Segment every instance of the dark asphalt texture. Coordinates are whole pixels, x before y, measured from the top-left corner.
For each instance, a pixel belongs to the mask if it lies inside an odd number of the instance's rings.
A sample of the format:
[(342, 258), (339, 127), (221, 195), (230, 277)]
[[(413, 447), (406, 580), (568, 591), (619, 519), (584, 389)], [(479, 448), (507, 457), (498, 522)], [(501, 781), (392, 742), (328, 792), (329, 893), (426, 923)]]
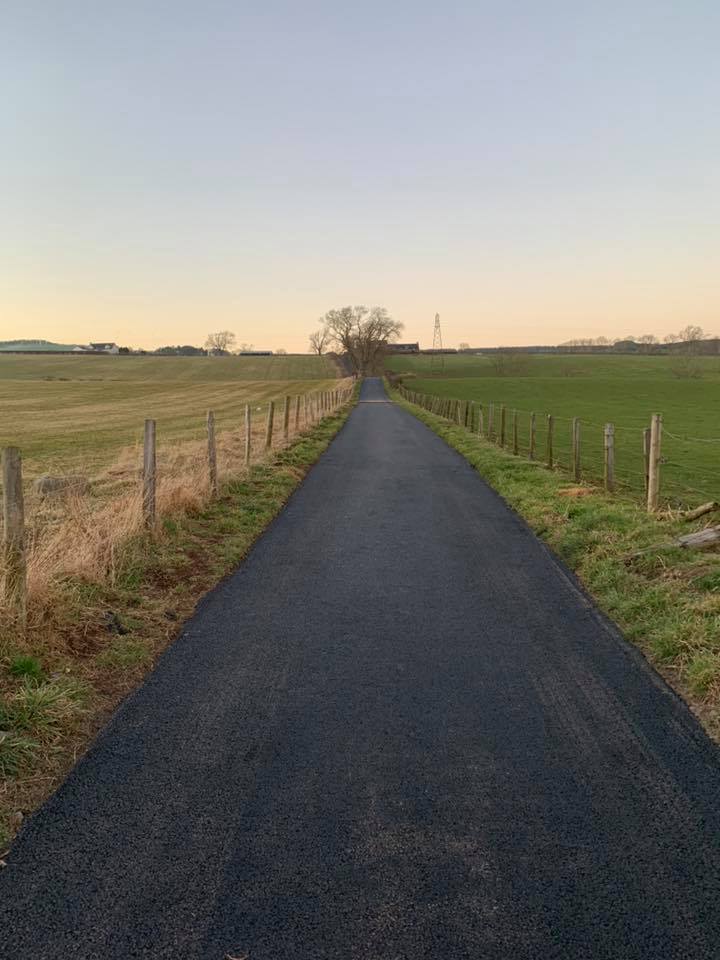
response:
[[(60, 790), (25, 827), (0, 875), (0, 956), (14, 960), (222, 960), (227, 955), (258, 960), (502, 958), (508, 960), (720, 957), (720, 768), (718, 754), (680, 700), (590, 604), (560, 565), (465, 461), (412, 416), (390, 403), (361, 403), (322, 459), (237, 572), (209, 595), (143, 686), (127, 700)], [(383, 399), (381, 383), (368, 380), (362, 399)]]

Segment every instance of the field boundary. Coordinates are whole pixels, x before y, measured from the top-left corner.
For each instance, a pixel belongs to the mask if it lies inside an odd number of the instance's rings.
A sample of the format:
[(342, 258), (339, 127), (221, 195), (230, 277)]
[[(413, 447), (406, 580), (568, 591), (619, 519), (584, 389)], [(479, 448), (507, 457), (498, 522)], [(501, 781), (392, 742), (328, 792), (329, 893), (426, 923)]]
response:
[[(141, 469), (135, 482), (131, 470), (117, 497), (95, 503), (90, 495), (90, 485), (84, 478), (72, 475), (47, 476), (37, 479), (30, 490), (34, 511), (26, 523), (21, 449), (11, 446), (2, 448), (3, 552), (0, 568), (2, 579), (1, 611), (22, 631), (27, 627), (27, 608), (42, 573), (42, 581), (78, 571), (95, 577), (102, 566), (109, 576), (115, 558), (107, 553), (108, 543), (115, 549), (142, 527), (153, 532), (160, 517), (180, 511), (188, 497), (195, 503), (218, 496), (218, 451), (227, 452), (224, 479), (230, 478), (273, 455), (273, 451), (346, 404), (353, 394), (354, 382), (346, 379), (337, 388), (284, 397), (281, 407), (271, 400), (265, 405), (245, 404), (242, 430), (230, 431), (229, 444), (222, 448), (223, 435), (217, 434), (213, 409), (206, 411), (206, 441), (193, 444), (177, 442), (166, 447), (164, 461), (158, 461), (158, 450), (163, 438), (156, 419), (145, 419)], [(104, 529), (99, 539), (95, 537), (95, 555), (86, 559), (85, 570), (78, 567), (74, 534), (87, 533), (90, 526)], [(173, 455), (184, 449), (185, 456)]]
[(642, 500), (651, 514), (663, 506), (681, 511), (690, 508), (697, 509), (701, 502), (714, 509), (720, 499), (720, 482), (713, 471), (701, 471), (693, 486), (677, 480), (672, 476), (689, 444), (700, 450), (707, 444), (720, 444), (720, 438), (678, 437), (664, 426), (662, 413), (653, 413), (646, 428), (619, 426), (613, 422), (593, 423), (579, 417), (559, 417), (552, 414), (523, 410), (498, 402), (487, 403), (408, 389), (396, 374), (392, 384), (404, 399), (439, 417), (457, 424), (517, 456), (523, 456), (530, 461), (544, 464), (549, 469), (563, 470), (577, 483), (601, 484), (607, 492)]

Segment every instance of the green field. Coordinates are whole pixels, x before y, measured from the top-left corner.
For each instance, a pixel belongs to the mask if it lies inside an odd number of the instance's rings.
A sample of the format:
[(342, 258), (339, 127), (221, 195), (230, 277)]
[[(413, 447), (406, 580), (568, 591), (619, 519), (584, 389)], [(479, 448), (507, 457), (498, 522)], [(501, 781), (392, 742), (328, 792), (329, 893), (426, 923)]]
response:
[(144, 418), (156, 418), (159, 442), (203, 437), (206, 410), (215, 411), (218, 431), (241, 426), (245, 403), (265, 404), (268, 400), (330, 387), (338, 374), (333, 363), (325, 357), (293, 356), (208, 358), (202, 357), (51, 356), (0, 355), (0, 446), (20, 446), (28, 475), (69, 470), (92, 470), (110, 461), (120, 448), (141, 440)]
[(517, 410), (521, 452), (527, 451), (530, 411), (537, 414), (539, 455), (544, 453), (546, 414), (555, 416), (555, 453), (561, 465), (569, 466), (571, 418), (580, 417), (583, 473), (591, 481), (602, 476), (604, 423), (615, 423), (617, 476), (621, 487), (639, 495), (644, 487), (643, 428), (649, 426), (651, 414), (662, 413), (664, 425), (661, 491), (672, 505), (720, 498), (720, 358), (712, 357), (694, 359), (698, 376), (688, 377), (676, 359), (669, 357), (566, 355), (524, 355), (519, 369), (500, 376), (490, 356), (446, 355), (442, 372), (431, 370), (431, 356), (391, 357), (386, 363), (390, 369), (407, 374), (406, 387), (421, 392), (470, 400), (483, 405), (486, 418), (489, 405), (494, 404), (496, 424), (500, 404), (506, 405), (509, 436), (513, 410)]

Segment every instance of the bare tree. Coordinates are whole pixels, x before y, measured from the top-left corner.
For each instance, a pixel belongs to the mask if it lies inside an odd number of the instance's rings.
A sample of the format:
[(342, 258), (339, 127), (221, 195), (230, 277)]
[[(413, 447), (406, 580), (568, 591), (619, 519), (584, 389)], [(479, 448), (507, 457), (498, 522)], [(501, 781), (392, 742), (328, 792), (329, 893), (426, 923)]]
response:
[(685, 342), (691, 342), (705, 339), (704, 329), (696, 325), (688, 325), (678, 332), (678, 340)]
[(226, 330), (208, 334), (205, 344), (205, 347), (209, 352), (222, 355), (230, 352), (235, 343), (236, 338), (235, 334)]
[(658, 338), (653, 334), (644, 334), (637, 337), (637, 342), (641, 344), (655, 344), (659, 343)]
[(694, 325), (688, 325), (677, 333), (673, 333), (667, 334), (664, 338), (664, 342), (669, 343), (679, 343), (677, 342), (689, 343), (705, 339), (706, 335), (704, 331), (700, 326)]
[(239, 354), (245, 353), (249, 353), (253, 352), (254, 348), (254, 344), (246, 342), (242, 342), (239, 346), (238, 351)]
[(506, 349), (501, 349), (490, 355), (490, 360), (497, 376), (521, 376), (526, 373), (529, 365), (529, 360), (528, 355)]
[[(688, 325), (676, 334), (666, 336), (666, 342), (682, 344), (674, 354), (671, 364), (671, 370), (676, 377), (684, 379), (701, 378), (703, 374), (702, 364), (697, 355), (701, 350), (697, 342), (703, 340), (706, 336), (702, 328), (696, 325)], [(672, 336), (672, 340), (667, 339)]]
[(276, 355), (287, 355), (287, 350), (284, 348), (279, 348), (274, 351)]
[(323, 327), (311, 334), (309, 340), (310, 349), (312, 354), (323, 355), (327, 347), (330, 337), (327, 327)]
[(375, 371), (388, 343), (396, 340), (404, 325), (392, 319), (385, 308), (381, 307), (368, 308), (364, 306), (346, 307), (330, 310), (323, 319), (329, 338), (329, 343), (334, 344), (340, 351), (348, 354), (356, 371), (361, 375)]
[(469, 350), (470, 348), (470, 344), (466, 342), (460, 342), (458, 345), (458, 350), (460, 351)]

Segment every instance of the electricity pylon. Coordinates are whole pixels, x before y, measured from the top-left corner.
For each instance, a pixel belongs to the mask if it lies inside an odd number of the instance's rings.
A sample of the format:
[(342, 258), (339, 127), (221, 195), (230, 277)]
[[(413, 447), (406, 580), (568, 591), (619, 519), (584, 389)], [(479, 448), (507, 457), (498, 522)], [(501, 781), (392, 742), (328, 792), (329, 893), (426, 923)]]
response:
[(438, 312), (435, 316), (433, 343), (433, 351), (431, 355), (430, 369), (431, 373), (436, 372), (442, 372), (444, 369), (444, 359), (441, 328), (440, 323), (440, 317)]

